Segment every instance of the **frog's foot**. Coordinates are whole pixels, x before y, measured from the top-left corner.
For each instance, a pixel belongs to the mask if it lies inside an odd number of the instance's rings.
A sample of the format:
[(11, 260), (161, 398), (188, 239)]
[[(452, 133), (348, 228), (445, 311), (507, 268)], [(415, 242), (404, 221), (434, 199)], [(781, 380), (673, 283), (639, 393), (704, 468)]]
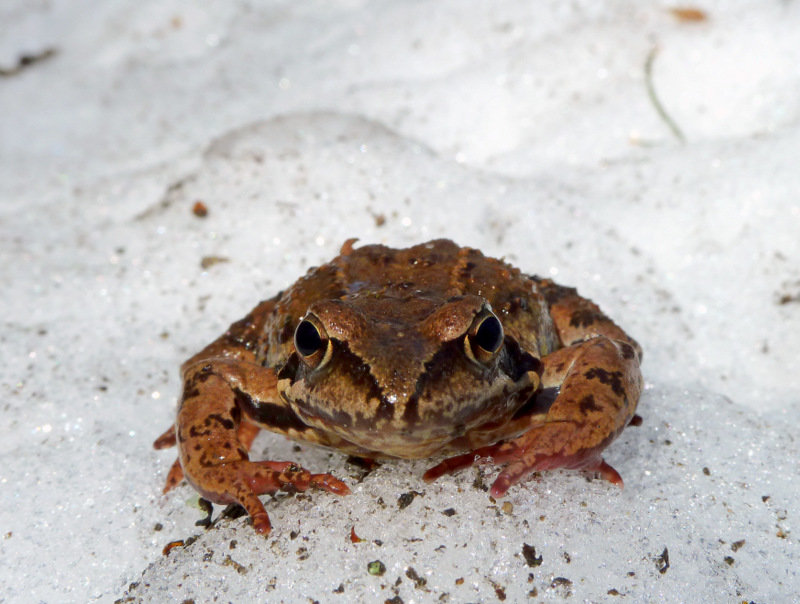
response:
[(153, 447), (158, 450), (171, 447), (177, 445), (177, 439), (174, 425), (172, 425), (153, 442)]
[[(274, 493), (281, 490), (293, 492), (315, 487), (338, 494), (350, 492), (343, 482), (328, 474), (312, 474), (295, 463), (268, 461), (250, 462), (248, 451), (259, 428), (242, 420), (243, 391), (258, 401), (268, 401), (265, 405), (278, 406), (273, 400), (279, 400), (275, 388), (277, 380), (275, 372), (253, 364), (233, 362), (228, 359), (213, 359), (205, 363), (190, 363), (184, 369), (184, 391), (176, 420), (176, 431), (180, 462), (187, 480), (203, 497), (215, 503), (226, 504), (237, 503), (243, 506), (252, 519), (255, 531), (268, 535), (271, 523), (258, 495)], [(171, 473), (171, 480), (178, 478), (178, 469)]]
[(162, 493), (165, 494), (177, 486), (184, 478), (184, 472), (179, 459), (176, 459), (169, 470)]
[(623, 488), (624, 484), (621, 475), (601, 457), (596, 454), (587, 458), (579, 458), (556, 455), (549, 456), (543, 455), (535, 455), (528, 459), (523, 455), (520, 459), (511, 462), (498, 476), (491, 487), (491, 495), (496, 498), (504, 496), (511, 486), (523, 480), (535, 471), (560, 468), (581, 470), (586, 472), (595, 473), (609, 482)]
[[(237, 436), (242, 446), (249, 451), (255, 438), (260, 430), (260, 428), (254, 424), (242, 422), (237, 429)], [(184, 478), (184, 472), (180, 463), (180, 459), (176, 459), (169, 470), (162, 493), (165, 494), (180, 484)], [(177, 439), (174, 424), (160, 436), (156, 440), (153, 444), (155, 449), (161, 449), (173, 446), (177, 443)]]
[[(183, 480), (184, 476), (183, 470), (177, 458), (169, 470), (165, 484), (162, 492), (166, 493), (171, 490)], [(158, 450), (171, 447), (177, 445), (177, 439), (174, 425), (172, 425), (153, 442), (153, 447)]]
[(446, 474), (451, 474), (474, 465), (479, 462), (484, 461), (507, 465), (495, 480), (490, 490), (491, 496), (495, 498), (503, 497), (511, 486), (525, 479), (533, 472), (559, 468), (580, 470), (599, 474), (604, 479), (623, 488), (623, 481), (619, 473), (611, 466), (604, 461), (600, 454), (605, 445), (598, 447), (594, 450), (586, 451), (571, 455), (561, 452), (550, 454), (527, 450), (525, 440), (534, 441), (542, 436), (529, 433), (511, 442), (504, 442), (481, 448), (469, 453), (449, 458), (425, 472), (422, 479), (431, 482)]
[(202, 496), (216, 503), (237, 503), (243, 506), (252, 519), (254, 529), (259, 533), (268, 535), (271, 529), (271, 523), (263, 504), (258, 496), (264, 494), (273, 494), (281, 490), (289, 492), (305, 491), (310, 487), (319, 488), (338, 495), (345, 495), (350, 492), (345, 483), (329, 474), (313, 474), (293, 462), (258, 461), (254, 462), (241, 460), (208, 467), (194, 477), (193, 485)]

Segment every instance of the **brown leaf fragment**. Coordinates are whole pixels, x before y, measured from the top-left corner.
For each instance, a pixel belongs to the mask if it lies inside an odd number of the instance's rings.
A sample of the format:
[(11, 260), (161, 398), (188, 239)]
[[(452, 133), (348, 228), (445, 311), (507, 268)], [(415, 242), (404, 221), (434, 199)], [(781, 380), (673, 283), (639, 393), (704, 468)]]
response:
[(181, 547), (185, 546), (185, 540), (176, 540), (170, 542), (166, 544), (162, 550), (162, 555), (167, 556), (173, 549), (177, 547)]
[(231, 566), (240, 574), (245, 574), (249, 571), (246, 567), (232, 559), (230, 555), (226, 555), (226, 556), (222, 563), (223, 566)]
[(694, 7), (673, 7), (667, 10), (680, 22), (685, 23), (693, 23), (708, 21), (708, 14), (701, 9)]
[(207, 217), (208, 213), (208, 208), (201, 200), (197, 200), (192, 207), (192, 211), (195, 216), (199, 218), (203, 218)]
[(416, 588), (420, 589), (424, 588), (427, 583), (427, 579), (423, 577), (420, 577), (416, 571), (413, 567), (408, 567), (406, 570), (405, 575), (414, 583)]
[(541, 555), (537, 557), (535, 547), (524, 543), (522, 549), (523, 555), (528, 566), (531, 567), (537, 567), (541, 565), (543, 561), (543, 557)]
[(409, 506), (416, 496), (420, 496), (424, 494), (417, 491), (410, 491), (400, 495), (398, 498), (398, 508), (403, 509)]
[(228, 258), (220, 256), (204, 256), (201, 260), (201, 268), (206, 269), (210, 268), (216, 264), (228, 262), (230, 261)]
[(350, 541), (353, 543), (359, 543), (364, 541), (365, 540), (361, 538), (355, 533), (354, 526), (351, 527), (350, 537)]
[(660, 555), (655, 557), (654, 560), (660, 574), (665, 574), (670, 566), (668, 549), (666, 546), (663, 551)]

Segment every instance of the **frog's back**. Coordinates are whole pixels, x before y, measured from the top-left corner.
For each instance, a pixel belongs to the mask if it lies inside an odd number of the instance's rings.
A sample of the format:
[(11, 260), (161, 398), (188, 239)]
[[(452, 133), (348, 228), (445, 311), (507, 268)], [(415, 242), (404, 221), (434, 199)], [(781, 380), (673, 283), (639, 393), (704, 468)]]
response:
[(485, 256), (478, 250), (459, 246), (450, 240), (440, 239), (403, 249), (397, 249), (378, 244), (352, 248), (349, 241), (343, 246), (342, 253), (327, 264), (311, 269), (291, 287), (279, 295), (267, 331), (268, 346), (267, 361), (270, 365), (281, 364), (291, 352), (291, 338), (298, 323), (314, 303), (327, 300), (340, 300), (368, 315), (397, 323), (421, 321), (444, 304), (465, 295), (476, 295), (485, 299), (501, 319), (505, 332), (525, 350), (539, 358), (559, 348), (558, 338), (544, 298), (537, 290), (534, 281), (503, 261)]
[(449, 301), (463, 295), (476, 295), (485, 299), (500, 318), (506, 333), (530, 353), (544, 356), (559, 347), (558, 338), (544, 298), (537, 290), (534, 281), (515, 268), (498, 259), (484, 256), (479, 250), (459, 246), (450, 240), (439, 239), (404, 249), (395, 249), (380, 245), (370, 245), (351, 250), (346, 246), (343, 254), (333, 260), (318, 278), (327, 291), (333, 292), (337, 288), (327, 287), (328, 267), (336, 267), (338, 274), (338, 292), (342, 299), (348, 299), (351, 303), (386, 313), (401, 309), (405, 317), (419, 319)]

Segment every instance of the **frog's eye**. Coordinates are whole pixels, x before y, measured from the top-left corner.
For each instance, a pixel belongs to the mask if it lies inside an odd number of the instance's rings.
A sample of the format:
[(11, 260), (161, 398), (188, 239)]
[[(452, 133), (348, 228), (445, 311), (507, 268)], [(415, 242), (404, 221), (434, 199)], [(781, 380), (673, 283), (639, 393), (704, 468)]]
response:
[(313, 368), (315, 368), (327, 361), (330, 356), (331, 344), (323, 327), (316, 317), (312, 315), (308, 315), (302, 319), (295, 330), (294, 339), (295, 348), (305, 363)]
[(469, 358), (481, 363), (489, 362), (499, 351), (504, 341), (504, 333), (502, 325), (497, 317), (488, 309), (484, 309), (476, 317), (465, 338), (465, 350)]

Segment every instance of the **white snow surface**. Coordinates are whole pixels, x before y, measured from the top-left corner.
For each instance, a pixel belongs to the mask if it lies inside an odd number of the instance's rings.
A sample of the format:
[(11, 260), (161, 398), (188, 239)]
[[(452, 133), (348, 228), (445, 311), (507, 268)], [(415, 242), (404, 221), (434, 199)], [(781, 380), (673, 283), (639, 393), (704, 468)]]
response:
[[(700, 4), (705, 20), (683, 21), (664, 3), (624, 1), (377, 1), (239, 2), (7, 0), (0, 9), (0, 276), (2, 287), (0, 466), (0, 602), (317, 601), (321, 602), (714, 601), (789, 602), (800, 590), (797, 514), (800, 407), (800, 48), (800, 2), (718, 0)], [(401, 246), (444, 236), (580, 289), (643, 344), (646, 387), (639, 408), (644, 424), (626, 430), (605, 455), (625, 478), (625, 489), (569, 471), (542, 472), (495, 503), (482, 487), (497, 471), (487, 464), (425, 485), (420, 475), (432, 462), (387, 462), (368, 474), (334, 453), (263, 433), (253, 446), (256, 457), (295, 460), (316, 472), (334, 472), (353, 488), (348, 498), (317, 491), (264, 499), (274, 527), (268, 539), (255, 534), (245, 518), (223, 518), (207, 531), (194, 525), (203, 515), (189, 486), (160, 494), (174, 451), (153, 451), (151, 442), (171, 423), (180, 386), (177, 366), (256, 304), (336, 254), (344, 239)], [(15, 69), (21, 58), (50, 51), (50, 56)], [(210, 209), (204, 220), (191, 213), (198, 200)], [(367, 572), (376, 559), (386, 567), (382, 576)], [(173, 539), (188, 543), (162, 554)]]

